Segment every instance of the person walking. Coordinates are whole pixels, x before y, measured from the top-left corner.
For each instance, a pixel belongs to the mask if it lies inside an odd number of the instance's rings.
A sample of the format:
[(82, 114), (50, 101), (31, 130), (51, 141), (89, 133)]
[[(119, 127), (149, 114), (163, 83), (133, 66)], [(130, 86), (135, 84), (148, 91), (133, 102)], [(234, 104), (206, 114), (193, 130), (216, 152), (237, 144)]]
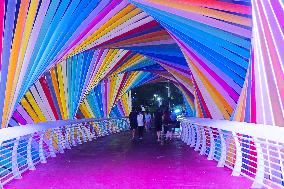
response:
[(132, 131), (132, 140), (136, 139), (135, 138), (135, 135), (138, 124), (137, 119), (137, 115), (138, 115), (136, 110), (134, 109), (136, 108), (132, 108), (132, 109), (129, 115), (130, 128)]
[(172, 123), (170, 115), (171, 115), (168, 109), (167, 108), (164, 112), (163, 117), (163, 124), (165, 128), (166, 135), (166, 139), (170, 139), (171, 141), (172, 137)]
[(141, 110), (137, 116), (138, 130), (138, 136), (140, 140), (143, 139), (144, 125), (144, 116), (142, 112)]
[(161, 141), (161, 137), (162, 123), (162, 113), (160, 109), (158, 108), (154, 114), (155, 124), (155, 126), (157, 134), (157, 141), (159, 142)]
[(148, 110), (147, 112), (146, 110), (145, 119), (145, 125), (146, 131), (149, 131), (151, 127), (151, 115)]

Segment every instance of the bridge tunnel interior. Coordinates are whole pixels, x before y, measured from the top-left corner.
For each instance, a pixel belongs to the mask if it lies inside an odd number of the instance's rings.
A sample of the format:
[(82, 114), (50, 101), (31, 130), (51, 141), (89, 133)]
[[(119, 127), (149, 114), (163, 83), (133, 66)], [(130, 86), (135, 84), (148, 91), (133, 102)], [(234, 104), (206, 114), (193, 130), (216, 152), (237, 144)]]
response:
[(23, 0), (9, 1), (5, 0), (0, 4), (0, 29), (2, 33), (0, 43), (1, 54), (0, 61), (0, 116), (2, 129), (13, 127), (66, 120), (77, 120), (93, 118), (121, 118), (129, 115), (132, 103), (131, 92), (139, 87), (163, 82), (172, 84), (179, 89), (187, 112), (194, 117), (236, 121), (280, 126), (284, 126), (284, 84), (283, 23), (281, 19), (284, 15), (283, 1), (235, 0), (210, 0), (206, 1), (192, 0), (173, 1), (169, 0), (74, 0), (53, 1)]
[[(181, 90), (189, 107), (196, 117), (237, 120), (252, 119), (246, 116), (246, 99), (250, 91), (248, 83), (251, 79), (252, 61), (252, 15), (251, 2), (247, 1), (217, 2), (209, 5), (195, 1), (188, 3), (183, 2), (139, 1), (96, 1), (91, 3), (87, 1), (67, 3), (49, 3), (25, 4), (20, 1), (16, 4), (7, 4), (8, 8), (14, 6), (16, 10), (15, 14), (6, 11), (6, 22), (12, 23), (15, 19), (14, 25), (4, 30), (4, 41), (10, 43), (11, 51), (3, 50), (2, 79), (1, 107), (2, 127), (55, 120), (78, 118), (124, 116), (129, 113), (129, 97), (127, 93), (137, 86), (150, 82), (165, 80), (172, 82)], [(73, 19), (70, 19), (75, 13), (81, 15)], [(8, 37), (8, 32), (13, 32), (12, 36)], [(8, 18), (8, 13), (15, 16)], [(26, 26), (21, 20), (27, 21)]]

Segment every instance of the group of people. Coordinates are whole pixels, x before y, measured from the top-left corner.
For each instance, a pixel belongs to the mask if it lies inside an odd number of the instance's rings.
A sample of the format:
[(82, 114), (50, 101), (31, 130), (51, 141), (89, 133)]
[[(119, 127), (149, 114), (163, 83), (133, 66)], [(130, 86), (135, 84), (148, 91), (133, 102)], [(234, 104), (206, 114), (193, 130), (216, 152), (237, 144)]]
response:
[[(157, 134), (157, 141), (161, 141), (161, 133), (163, 125), (164, 127), (164, 131), (166, 135), (166, 139), (172, 140), (173, 132), (172, 132), (177, 122), (175, 113), (169, 113), (171, 112), (167, 109), (162, 112), (161, 109), (157, 109), (155, 113), (154, 114), (154, 123)], [(132, 131), (132, 140), (134, 140), (135, 139), (136, 131), (138, 131), (138, 139), (143, 139), (144, 129), (146, 129), (146, 131), (150, 131), (152, 123), (152, 117), (149, 111), (143, 112), (142, 110), (138, 110), (132, 107), (132, 111), (130, 113), (129, 118), (130, 124), (130, 128)]]
[(145, 113), (140, 110), (138, 112), (136, 109), (132, 108), (132, 110), (130, 113), (129, 118), (130, 124), (130, 128), (132, 131), (132, 140), (136, 139), (135, 138), (136, 130), (138, 130), (138, 138), (141, 139), (143, 138), (144, 130), (145, 127), (147, 131), (151, 129), (151, 121), (152, 117), (150, 113), (148, 111)]

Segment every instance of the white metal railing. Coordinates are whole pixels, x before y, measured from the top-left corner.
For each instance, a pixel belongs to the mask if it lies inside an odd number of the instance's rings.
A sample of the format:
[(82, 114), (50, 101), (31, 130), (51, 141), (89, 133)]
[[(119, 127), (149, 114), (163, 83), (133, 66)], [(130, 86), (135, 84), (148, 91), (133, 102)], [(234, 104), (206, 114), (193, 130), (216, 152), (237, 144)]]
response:
[(272, 188), (284, 188), (284, 132), (284, 128), (275, 126), (249, 123), (223, 120), (216, 120), (201, 118), (180, 118), (181, 125), (182, 129), (181, 134), (181, 140), (192, 147), (202, 155), (207, 155), (209, 160), (215, 160), (218, 162), (217, 167), (228, 167), (232, 169), (232, 176), (238, 176), (242, 175), (253, 180), (252, 188), (259, 188), (263, 187)]
[(64, 153), (64, 149), (71, 149), (72, 146), (75, 146), (84, 142), (91, 141), (99, 137), (129, 129), (128, 118), (114, 118), (112, 119), (92, 119), (70, 120), (65, 120), (26, 125), (0, 129), (0, 189), (5, 184), (13, 179), (20, 179), (23, 172), (27, 170), (35, 170), (35, 165), (38, 163), (46, 163), (48, 157), (56, 157), (56, 153)]

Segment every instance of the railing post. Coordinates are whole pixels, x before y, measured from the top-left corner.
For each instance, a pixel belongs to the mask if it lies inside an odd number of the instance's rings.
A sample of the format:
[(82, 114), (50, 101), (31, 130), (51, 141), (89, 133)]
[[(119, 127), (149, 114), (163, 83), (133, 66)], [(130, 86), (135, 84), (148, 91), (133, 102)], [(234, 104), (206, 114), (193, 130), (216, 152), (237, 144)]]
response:
[(93, 126), (92, 123), (89, 123), (89, 128), (91, 140), (95, 139), (95, 131)]
[(192, 124), (190, 124), (191, 132), (191, 142), (190, 147), (194, 147), (195, 145), (195, 132), (194, 125)]
[(202, 137), (202, 144), (200, 152), (200, 155), (204, 155), (206, 151), (206, 140), (205, 129), (202, 125), (201, 127)]
[(92, 141), (92, 137), (91, 134), (92, 136), (90, 125), (86, 124), (87, 137), (89, 141)]
[(115, 122), (111, 120), (109, 122), (111, 132), (109, 133), (116, 133), (118, 127), (119, 127), (117, 122)]
[(91, 131), (92, 137), (94, 140), (97, 139), (97, 134), (95, 128), (95, 123), (90, 123), (90, 130), (94, 130), (93, 131), (92, 133)]
[(186, 126), (187, 126), (186, 129), (187, 127), (186, 132), (186, 141), (187, 145), (191, 145), (192, 141), (192, 137), (193, 133), (192, 132), (192, 128), (191, 124), (187, 123)]
[(213, 160), (214, 158), (215, 146), (215, 142), (213, 133), (211, 128), (209, 126), (208, 129), (210, 137), (210, 148), (209, 153), (207, 159), (209, 160)]
[(80, 133), (81, 135), (81, 130), (80, 125), (78, 125), (76, 126), (77, 132), (77, 142), (78, 144), (82, 144), (81, 138)]
[(196, 128), (197, 138), (196, 144), (194, 150), (197, 151), (199, 150), (201, 142), (200, 129), (199, 130), (200, 127), (196, 125), (193, 126)]
[(60, 138), (61, 144), (63, 151), (64, 154), (64, 149), (66, 148), (65, 144), (66, 146), (65, 142), (65, 138), (62, 133), (64, 128), (64, 127), (61, 128), (60, 126), (58, 129), (58, 135)]
[(181, 137), (182, 141), (186, 143), (187, 145), (187, 141), (188, 133), (187, 134), (188, 127), (186, 127), (184, 122), (180, 125), (182, 126), (182, 130)]
[(53, 130), (52, 128), (50, 132), (49, 145), (48, 143), (50, 155), (52, 157), (56, 157), (56, 154), (54, 150), (53, 143), (53, 133), (54, 135)]
[(217, 167), (224, 167), (225, 162), (226, 158), (226, 142), (224, 138), (224, 136), (221, 129), (218, 129), (219, 134), (221, 143), (221, 156), (218, 162)]
[(102, 125), (103, 129), (103, 133), (102, 131), (103, 134), (101, 135), (106, 136), (108, 132), (107, 129), (106, 125), (106, 121), (103, 121), (102, 123), (103, 127)]
[(126, 130), (126, 124), (124, 120), (123, 119), (119, 120), (120, 122), (120, 131), (119, 129), (120, 132)]
[(32, 152), (31, 154), (32, 148), (31, 146), (33, 138), (33, 134), (31, 134), (31, 136), (29, 138), (27, 145), (27, 162), (29, 170), (35, 170), (35, 168), (32, 157)]
[(119, 125), (119, 132), (120, 132), (124, 130), (124, 122), (122, 118), (121, 120), (117, 120), (117, 124)]
[(71, 147), (69, 141), (69, 136), (70, 130), (68, 126), (66, 126), (65, 129), (65, 146), (67, 149), (71, 149)]
[(85, 126), (82, 124), (79, 125), (79, 126), (82, 136), (84, 144), (85, 143), (87, 142), (86, 135)]
[(76, 146), (77, 145), (75, 139), (75, 125), (73, 125), (75, 124), (71, 125), (71, 130), (70, 134), (71, 142), (72, 146)]
[(181, 141), (185, 142), (185, 133), (184, 122), (182, 122), (181, 125), (181, 138), (180, 136)]
[(190, 142), (190, 137), (191, 137), (189, 132), (191, 128), (190, 129), (190, 124), (188, 123), (183, 123), (183, 131), (184, 129), (183, 134), (183, 141), (188, 145), (190, 145), (191, 140)]
[(262, 188), (264, 179), (264, 173), (265, 169), (264, 164), (264, 159), (261, 145), (259, 141), (256, 137), (253, 137), (253, 140), (255, 144), (257, 155), (257, 166), (256, 175), (254, 181), (252, 185), (252, 188)]
[(40, 133), (39, 149), (39, 155), (41, 163), (46, 163), (47, 162), (46, 159), (44, 152), (43, 147), (44, 133)]
[(63, 146), (62, 143), (62, 139), (60, 133), (61, 132), (59, 128), (56, 129), (56, 134), (58, 142), (58, 148), (59, 152), (63, 154), (64, 152)]
[(12, 154), (12, 172), (14, 176), (15, 179), (21, 179), (22, 177), (20, 171), (19, 173), (18, 160), (18, 154), (17, 152), (20, 139), (20, 138), (21, 137), (17, 138), (16, 139), (14, 142)]
[(106, 135), (109, 135), (111, 133), (109, 121), (107, 121), (109, 120), (105, 121)]
[(236, 156), (235, 164), (233, 169), (232, 176), (240, 176), (242, 163), (242, 154), (241, 147), (237, 134), (234, 132), (232, 132), (232, 135), (234, 139), (235, 144)]

